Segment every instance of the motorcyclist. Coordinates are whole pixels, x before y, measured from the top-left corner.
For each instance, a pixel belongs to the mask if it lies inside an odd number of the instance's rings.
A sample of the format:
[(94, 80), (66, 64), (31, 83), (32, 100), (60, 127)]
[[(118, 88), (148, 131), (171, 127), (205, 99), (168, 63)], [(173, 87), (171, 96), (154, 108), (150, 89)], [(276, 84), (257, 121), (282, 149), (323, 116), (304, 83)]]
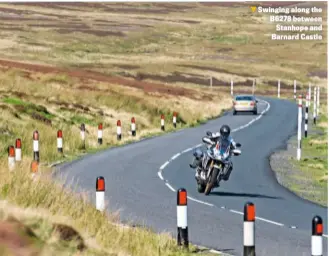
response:
[[(230, 148), (230, 154), (227, 160), (228, 160), (228, 164), (225, 164), (223, 171), (224, 175), (223, 176), (223, 180), (227, 181), (228, 180), (233, 169), (233, 164), (231, 160), (232, 152), (232, 150), (237, 148), (236, 146), (236, 142), (235, 142), (230, 134), (231, 130), (229, 126), (225, 124), (221, 126), (220, 131), (216, 133), (212, 133), (211, 139), (216, 142), (218, 141), (225, 140), (229, 143), (230, 143), (231, 150)], [(217, 183), (216, 181), (215, 187), (218, 187), (219, 185), (218, 181)]]

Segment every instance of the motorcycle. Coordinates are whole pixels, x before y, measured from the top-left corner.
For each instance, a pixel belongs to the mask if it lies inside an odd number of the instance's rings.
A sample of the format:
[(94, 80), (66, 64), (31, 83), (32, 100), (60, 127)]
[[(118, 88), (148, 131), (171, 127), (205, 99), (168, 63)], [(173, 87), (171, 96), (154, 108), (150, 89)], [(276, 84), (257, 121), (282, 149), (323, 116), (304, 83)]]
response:
[[(216, 182), (220, 182), (224, 175), (224, 166), (229, 163), (228, 157), (232, 151), (233, 155), (237, 156), (241, 154), (241, 150), (237, 149), (232, 150), (228, 141), (221, 140), (216, 142), (212, 140), (212, 133), (207, 131), (207, 136), (202, 138), (202, 142), (206, 145), (207, 149), (205, 153), (200, 150), (201, 149), (196, 149), (193, 154), (194, 156), (194, 162), (190, 166), (191, 168), (196, 169), (196, 179), (198, 186), (198, 192), (208, 195), (215, 186)], [(236, 143), (236, 147), (241, 147), (241, 143)]]

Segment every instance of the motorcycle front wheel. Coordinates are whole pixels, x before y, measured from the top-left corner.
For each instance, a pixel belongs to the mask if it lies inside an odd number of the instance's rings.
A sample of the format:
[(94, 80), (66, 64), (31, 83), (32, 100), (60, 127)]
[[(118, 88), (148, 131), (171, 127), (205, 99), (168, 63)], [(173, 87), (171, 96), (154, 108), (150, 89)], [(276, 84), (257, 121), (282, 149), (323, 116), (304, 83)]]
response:
[(219, 169), (217, 168), (213, 168), (210, 179), (209, 180), (207, 183), (204, 193), (205, 195), (209, 195), (211, 191), (211, 190), (214, 186), (215, 183), (217, 179), (217, 177), (219, 173)]
[(197, 189), (199, 193), (204, 193), (206, 187), (205, 186), (205, 185), (199, 183), (198, 185), (197, 183)]

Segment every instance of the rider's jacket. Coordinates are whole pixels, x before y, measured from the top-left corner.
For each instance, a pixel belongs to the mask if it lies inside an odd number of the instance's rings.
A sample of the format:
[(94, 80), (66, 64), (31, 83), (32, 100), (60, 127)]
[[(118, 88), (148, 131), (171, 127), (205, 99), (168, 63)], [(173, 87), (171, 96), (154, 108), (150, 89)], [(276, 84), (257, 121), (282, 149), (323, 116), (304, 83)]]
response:
[(226, 140), (229, 144), (230, 142), (231, 150), (236, 148), (236, 143), (233, 139), (232, 136), (230, 136), (226, 139), (225, 139), (221, 136), (219, 132), (215, 132), (217, 133), (212, 133), (212, 139), (217, 142), (217, 141)]

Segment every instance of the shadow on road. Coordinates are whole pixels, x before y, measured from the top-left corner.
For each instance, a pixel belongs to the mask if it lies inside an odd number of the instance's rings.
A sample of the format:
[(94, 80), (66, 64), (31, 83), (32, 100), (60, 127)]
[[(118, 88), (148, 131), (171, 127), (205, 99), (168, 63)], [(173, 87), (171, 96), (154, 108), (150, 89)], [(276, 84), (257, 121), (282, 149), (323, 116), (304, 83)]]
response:
[(215, 191), (210, 193), (210, 195), (213, 195), (227, 197), (242, 197), (259, 198), (277, 199), (282, 199), (282, 197), (267, 196), (265, 195), (249, 193), (242, 193), (226, 192)]
[[(197, 253), (211, 253), (210, 249), (206, 248), (197, 248), (194, 250), (190, 252)], [(219, 251), (223, 253), (233, 253), (234, 251), (234, 249), (221, 249), (217, 248), (213, 250)]]
[(254, 116), (255, 117), (261, 115), (259, 111), (257, 114), (253, 114), (252, 112), (239, 112), (235, 115), (233, 115), (233, 113), (230, 115), (235, 116)]

